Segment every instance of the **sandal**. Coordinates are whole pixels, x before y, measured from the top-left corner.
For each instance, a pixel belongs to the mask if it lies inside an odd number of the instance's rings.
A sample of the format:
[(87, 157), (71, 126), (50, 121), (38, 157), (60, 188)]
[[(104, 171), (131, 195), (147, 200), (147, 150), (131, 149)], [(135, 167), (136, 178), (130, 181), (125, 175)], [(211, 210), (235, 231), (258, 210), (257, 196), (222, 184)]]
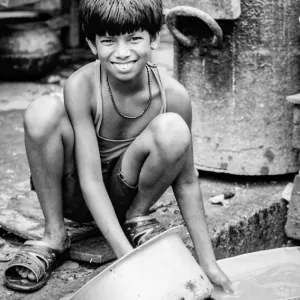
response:
[[(59, 251), (46, 246), (39, 241), (26, 241), (24, 244), (16, 254), (6, 270), (4, 276), (4, 285), (9, 288), (16, 291), (31, 292), (35, 291), (39, 289), (45, 285), (49, 279), (53, 270), (66, 260), (68, 257), (70, 245), (70, 240), (68, 246), (66, 250), (62, 252)], [(23, 279), (20, 275), (15, 269), (17, 267), (24, 267), (31, 271), (35, 276), (36, 280)]]
[(126, 236), (133, 247), (136, 247), (141, 245), (166, 230), (157, 220), (157, 219), (151, 216), (147, 215), (148, 216), (143, 216), (135, 217), (125, 221), (123, 228)]

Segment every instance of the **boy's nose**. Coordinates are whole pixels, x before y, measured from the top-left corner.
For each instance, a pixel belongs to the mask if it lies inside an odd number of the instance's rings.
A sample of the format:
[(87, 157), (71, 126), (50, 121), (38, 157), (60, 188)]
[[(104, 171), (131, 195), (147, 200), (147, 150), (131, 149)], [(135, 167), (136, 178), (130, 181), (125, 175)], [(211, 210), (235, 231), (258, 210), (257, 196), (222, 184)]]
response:
[(130, 56), (130, 50), (128, 46), (124, 43), (121, 43), (117, 44), (115, 51), (115, 54), (117, 58), (121, 58), (122, 59), (127, 57)]

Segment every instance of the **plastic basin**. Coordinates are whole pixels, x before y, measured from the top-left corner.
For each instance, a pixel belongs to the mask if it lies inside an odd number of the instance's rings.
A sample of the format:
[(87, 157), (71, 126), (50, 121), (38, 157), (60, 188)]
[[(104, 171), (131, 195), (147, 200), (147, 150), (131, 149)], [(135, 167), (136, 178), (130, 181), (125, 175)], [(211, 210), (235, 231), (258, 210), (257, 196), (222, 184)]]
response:
[(121, 258), (95, 277), (78, 291), (70, 300), (167, 300), (199, 300), (207, 298), (211, 293), (213, 289), (211, 284), (201, 268), (185, 246), (177, 232), (182, 227), (175, 227), (163, 233), (139, 247), (129, 254)]

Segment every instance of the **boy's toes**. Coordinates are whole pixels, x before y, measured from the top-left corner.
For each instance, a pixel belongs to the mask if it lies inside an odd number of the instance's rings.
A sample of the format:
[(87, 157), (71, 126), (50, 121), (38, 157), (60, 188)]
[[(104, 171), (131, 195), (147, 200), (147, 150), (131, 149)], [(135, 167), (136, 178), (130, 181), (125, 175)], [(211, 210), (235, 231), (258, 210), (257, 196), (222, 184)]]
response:
[(25, 268), (21, 267), (15, 267), (15, 271), (21, 276), (22, 272), (23, 274), (23, 269)]
[(35, 275), (31, 272), (28, 272), (28, 276), (27, 276), (29, 280), (35, 281), (34, 280), (36, 279)]
[(15, 270), (23, 279), (29, 278), (27, 279), (34, 281), (36, 280), (36, 278), (33, 272), (32, 272), (26, 268), (22, 267), (16, 267)]
[(29, 270), (26, 268), (20, 267), (16, 267), (16, 270), (20, 276), (24, 279), (28, 278), (29, 280), (33, 280), (33, 282), (36, 278), (34, 274)]
[(22, 278), (27, 278), (28, 274), (28, 270), (27, 270), (23, 268), (23, 270), (18, 274), (20, 274)]

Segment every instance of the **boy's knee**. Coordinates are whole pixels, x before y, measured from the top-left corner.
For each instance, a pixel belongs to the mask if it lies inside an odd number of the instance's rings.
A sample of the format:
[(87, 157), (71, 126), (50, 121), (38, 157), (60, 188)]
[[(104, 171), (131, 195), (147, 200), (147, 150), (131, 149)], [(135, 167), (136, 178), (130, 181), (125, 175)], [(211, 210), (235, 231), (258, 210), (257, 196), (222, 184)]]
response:
[(175, 113), (166, 113), (160, 115), (155, 119), (151, 125), (154, 140), (156, 145), (161, 149), (163, 153), (167, 153), (165, 155), (171, 159), (183, 155), (187, 151), (190, 146), (191, 141), (191, 137), (190, 130), (183, 118), (179, 115)]
[(39, 139), (46, 136), (50, 133), (57, 128), (59, 122), (64, 114), (64, 108), (62, 103), (58, 100), (51, 97), (43, 97), (36, 100), (31, 103), (25, 112), (24, 117), (24, 128), (27, 135), (34, 139)]

